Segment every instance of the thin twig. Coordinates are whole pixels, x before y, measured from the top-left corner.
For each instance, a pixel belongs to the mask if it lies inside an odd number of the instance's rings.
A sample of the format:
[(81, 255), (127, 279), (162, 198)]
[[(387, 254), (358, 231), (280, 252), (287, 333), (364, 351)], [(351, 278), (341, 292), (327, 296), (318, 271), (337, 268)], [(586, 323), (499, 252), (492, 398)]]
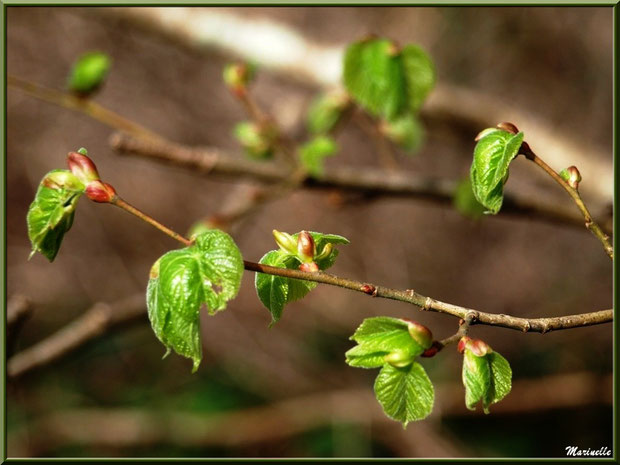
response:
[(584, 217), (586, 228), (591, 231), (594, 236), (599, 240), (608, 256), (613, 260), (613, 247), (609, 241), (609, 237), (604, 233), (602, 229), (593, 219), (577, 189), (574, 188), (536, 154), (532, 150), (528, 143), (524, 142), (521, 147), (521, 151), (527, 159), (532, 161), (541, 168), (565, 190), (571, 197)]
[(132, 135), (136, 137), (157, 140), (161, 140), (161, 137), (146, 128), (115, 113), (90, 99), (83, 98), (33, 83), (17, 77), (9, 75), (7, 81), (8, 87), (14, 89), (21, 91), (30, 96), (62, 107), (80, 112), (108, 126)]
[[(271, 184), (290, 179), (290, 171), (275, 164), (254, 162), (229, 155), (216, 148), (189, 147), (165, 141), (146, 141), (121, 133), (115, 133), (110, 140), (110, 144), (120, 155), (137, 155), (163, 163), (176, 165), (202, 174), (228, 176), (236, 178), (243, 176)], [(303, 187), (319, 189), (335, 189), (363, 193), (368, 199), (375, 196), (413, 198), (451, 206), (457, 182), (444, 179), (425, 178), (411, 173), (399, 171), (391, 172), (371, 169), (349, 168), (334, 168), (329, 170), (320, 178), (306, 177), (302, 183)], [(583, 228), (583, 219), (571, 209), (505, 194), (502, 209), (502, 216), (510, 215)]]

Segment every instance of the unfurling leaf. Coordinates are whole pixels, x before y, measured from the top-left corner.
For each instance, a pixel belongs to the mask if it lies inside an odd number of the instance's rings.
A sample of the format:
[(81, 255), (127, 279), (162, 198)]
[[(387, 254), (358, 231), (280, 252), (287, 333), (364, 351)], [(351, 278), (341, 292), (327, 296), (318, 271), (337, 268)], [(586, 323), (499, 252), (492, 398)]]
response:
[(302, 165), (308, 173), (316, 177), (321, 177), (324, 172), (324, 168), (323, 164), (326, 157), (333, 156), (338, 149), (338, 147), (334, 139), (327, 136), (320, 136), (316, 137), (299, 148), (299, 158)]
[(149, 319), (156, 335), (167, 349), (166, 356), (171, 349), (181, 355), (193, 359), (193, 371), (197, 371), (202, 355), (200, 340), (200, 323), (199, 312), (202, 305), (206, 304), (209, 315), (225, 309), (227, 302), (236, 296), (240, 286), (243, 269), (243, 261), (240, 252), (230, 235), (218, 230), (209, 230), (196, 237), (193, 245), (166, 253), (152, 266), (147, 291), (147, 303)]
[(416, 113), (434, 85), (435, 73), (432, 61), (418, 46), (410, 44), (400, 49), (391, 41), (384, 39), (371, 39), (352, 43), (345, 53), (343, 80), (346, 88), (355, 101), (373, 115), (390, 120), (405, 113)]
[(65, 233), (69, 231), (73, 222), (76, 205), (85, 188), (78, 178), (67, 170), (54, 170), (47, 174), (41, 182), (34, 199), (29, 208), (27, 216), (28, 235), (32, 246), (31, 258), (36, 251), (42, 253), (50, 262), (54, 260), (59, 250)]
[(234, 128), (232, 133), (245, 150), (246, 154), (251, 158), (262, 160), (273, 157), (273, 146), (275, 141), (276, 135), (273, 128), (269, 125), (263, 126), (253, 122), (239, 122)]
[[(350, 338), (359, 344), (346, 352), (346, 363), (353, 367), (370, 368), (377, 368), (398, 358), (400, 364), (408, 360), (410, 364), (418, 356), (431, 345), (432, 337), (428, 329), (417, 323), (390, 317), (375, 317), (365, 319), (355, 332)], [(411, 333), (417, 336), (422, 327), (428, 332), (415, 340)], [(413, 324), (415, 328), (411, 329)]]
[(388, 364), (384, 365), (376, 379), (374, 386), (375, 395), (387, 416), (402, 423), (405, 428), (409, 422), (424, 419), (431, 413), (434, 402), (434, 388), (423, 367), (416, 361), (407, 366), (398, 367)]
[(462, 377), (465, 388), (465, 402), (468, 409), (474, 410), (477, 403), (481, 401), (485, 413), (489, 413), (489, 406), (502, 400), (511, 390), (512, 371), (509, 364), (503, 356), (496, 352), (492, 351), (490, 347), (481, 341), (463, 338), (464, 344), (459, 344), (464, 355)]
[(503, 188), (509, 173), (509, 165), (519, 152), (524, 136), (522, 132), (515, 134), (499, 129), (494, 130), (485, 130), (482, 136), (478, 141), (474, 150), (473, 162), (471, 166), (470, 175), (474, 194), (477, 200), (488, 209), (488, 213), (498, 214), (503, 201)]
[[(286, 304), (302, 298), (309, 292), (316, 287), (317, 283), (313, 282), (259, 273), (255, 274), (255, 286), (259, 299), (271, 313), (272, 319), (271, 325), (275, 324), (281, 317)], [(305, 231), (291, 235), (277, 231), (276, 240), (280, 246), (285, 241), (285, 248), (271, 251), (266, 254), (260, 259), (259, 263), (282, 268), (293, 269), (300, 269), (303, 265), (307, 265), (308, 257), (300, 257), (298, 247), (293, 248), (292, 244), (299, 244), (300, 235)], [(304, 232), (313, 241), (314, 261), (310, 262), (320, 270), (324, 270), (332, 266), (339, 252), (333, 246), (337, 244), (349, 244), (348, 240), (342, 236), (312, 232)], [(308, 252), (309, 248), (302, 245), (302, 251)]]
[(109, 70), (111, 63), (109, 56), (104, 53), (95, 51), (89, 52), (81, 56), (75, 63), (69, 76), (68, 87), (71, 91), (84, 96), (91, 94), (101, 86)]

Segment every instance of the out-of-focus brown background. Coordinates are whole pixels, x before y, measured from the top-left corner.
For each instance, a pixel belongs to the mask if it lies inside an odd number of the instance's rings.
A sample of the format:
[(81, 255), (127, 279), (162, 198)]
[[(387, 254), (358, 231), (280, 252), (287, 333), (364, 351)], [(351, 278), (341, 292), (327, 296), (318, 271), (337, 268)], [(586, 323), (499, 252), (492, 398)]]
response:
[[(473, 327), (472, 335), (483, 338), (512, 363), (514, 391), (488, 415), (464, 408), (459, 356), (453, 348), (422, 362), (436, 386), (435, 412), (427, 419), (406, 428), (383, 417), (371, 393), (376, 371), (350, 368), (343, 362), (351, 334), (364, 318), (375, 315), (416, 318), (441, 338), (454, 333), (457, 321), (449, 316), (417, 312), (413, 307), (324, 286), (286, 308), (283, 319), (269, 330), (270, 316), (254, 294), (252, 273), (245, 273), (240, 294), (220, 315), (202, 318), (203, 363), (193, 376), (188, 361), (174, 354), (162, 361), (163, 348), (144, 319), (111, 331), (54, 364), (34, 370), (8, 386), (8, 456), (314, 457), (319, 456), (504, 457), (565, 456), (565, 447), (596, 448), (612, 446), (612, 326), (605, 325), (540, 335), (499, 328)], [(271, 229), (295, 232), (304, 229), (341, 234), (351, 239), (332, 270), (335, 274), (420, 292), (448, 302), (492, 312), (526, 316), (564, 315), (612, 307), (612, 264), (597, 241), (583, 228), (558, 226), (531, 218), (495, 217), (473, 222), (450, 208), (409, 199), (333, 202), (334, 193), (302, 190), (259, 209), (235, 227), (232, 233), (246, 259), (257, 260), (274, 246)], [(289, 28), (317, 47), (338, 47), (372, 33), (422, 45), (437, 64), (438, 83), (516, 110), (531, 119), (515, 122), (543, 158), (546, 149), (527, 137), (537, 120), (561, 139), (590, 149), (579, 160), (612, 169), (612, 8), (228, 8), (193, 10), (239, 18), (239, 27), (252, 23)], [(129, 201), (182, 233), (197, 219), (217, 212), (240, 182), (210, 177), (132, 157), (119, 157), (107, 143), (112, 130), (89, 118), (9, 89), (7, 104), (7, 296), (25, 295), (32, 300), (33, 314), (21, 329), (14, 352), (28, 347), (69, 323), (96, 302), (114, 302), (144, 291), (150, 266), (160, 255), (177, 246), (171, 239), (119, 210), (81, 200), (73, 227), (53, 265), (37, 254), (30, 262), (25, 216), (40, 179), (49, 170), (64, 166), (67, 151), (87, 147), (102, 175)], [(242, 156), (230, 129), (246, 115), (221, 82), (222, 66), (237, 56), (216, 43), (192, 49), (116, 12), (90, 8), (7, 8), (7, 67), (10, 75), (62, 90), (71, 64), (80, 53), (97, 48), (113, 57), (112, 71), (96, 101), (183, 145), (213, 145)], [(426, 144), (415, 157), (396, 155), (403, 170), (455, 179), (467, 175), (476, 132), (425, 113)], [(265, 66), (252, 89), (257, 101), (283, 123), (292, 138), (303, 141), (303, 111), (319, 89), (311, 80)], [(524, 159), (515, 160), (507, 191), (541, 196), (566, 208), (571, 200)], [(378, 165), (377, 156), (366, 134), (349, 124), (338, 137), (342, 150), (327, 165)], [(597, 214), (609, 208), (612, 198), (593, 191), (588, 199)], [(584, 176), (584, 185), (600, 182)], [(568, 158), (557, 170), (576, 162)]]

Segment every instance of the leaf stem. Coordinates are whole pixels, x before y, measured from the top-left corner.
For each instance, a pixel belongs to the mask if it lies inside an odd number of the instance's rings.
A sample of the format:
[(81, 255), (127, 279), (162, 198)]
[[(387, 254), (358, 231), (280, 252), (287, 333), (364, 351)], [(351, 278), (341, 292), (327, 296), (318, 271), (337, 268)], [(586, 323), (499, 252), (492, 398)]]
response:
[(533, 162), (542, 169), (563, 188), (571, 197), (584, 217), (586, 228), (591, 231), (594, 236), (599, 240), (608, 256), (613, 260), (613, 247), (609, 241), (609, 237), (593, 219), (577, 189), (572, 187), (554, 170), (537, 155), (532, 150), (528, 144), (524, 142), (521, 147), (521, 153), (529, 160)]
[(111, 204), (121, 208), (148, 223), (172, 238), (182, 243), (186, 246), (191, 246), (193, 242), (163, 225), (153, 218), (134, 207), (118, 196), (115, 196), (110, 202)]
[(80, 112), (106, 125), (139, 138), (161, 140), (162, 138), (156, 134), (140, 125), (123, 117), (88, 98), (81, 98), (72, 94), (45, 87), (17, 77), (9, 75), (7, 81), (8, 87), (19, 90), (30, 96), (49, 103)]
[(442, 350), (446, 346), (458, 342), (462, 337), (467, 336), (470, 327), (477, 318), (477, 312), (469, 312), (464, 319), (459, 320), (459, 328), (455, 334), (440, 341), (438, 341), (438, 351)]

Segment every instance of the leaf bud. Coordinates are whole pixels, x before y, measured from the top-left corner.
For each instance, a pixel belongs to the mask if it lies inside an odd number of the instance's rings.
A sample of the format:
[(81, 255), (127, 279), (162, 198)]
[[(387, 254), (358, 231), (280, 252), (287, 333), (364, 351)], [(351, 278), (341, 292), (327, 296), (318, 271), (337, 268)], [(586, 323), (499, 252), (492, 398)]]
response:
[[(96, 166), (90, 158), (85, 153), (77, 152), (70, 152), (68, 155), (68, 165), (72, 173), (83, 183), (87, 185), (92, 181), (99, 180), (100, 178)], [(79, 149), (85, 152), (85, 149)]]
[(483, 341), (479, 339), (471, 339), (466, 345), (466, 349), (470, 350), (473, 354), (479, 357), (482, 357), (492, 352), (491, 347)]
[(397, 349), (384, 356), (384, 361), (395, 367), (401, 368), (409, 365), (412, 363), (413, 359), (409, 353), (402, 350)]
[(246, 86), (250, 83), (254, 76), (255, 67), (246, 63), (232, 63), (225, 66), (223, 72), (223, 80), (230, 90), (237, 96), (242, 96), (246, 91)]
[(293, 236), (285, 232), (281, 232), (274, 229), (272, 233), (277, 244), (282, 250), (291, 254), (297, 254), (297, 244)]
[(463, 336), (459, 341), (457, 347), (457, 351), (462, 354), (463, 354), (467, 344), (467, 343), (472, 339), (467, 336)]
[(111, 64), (111, 60), (109, 56), (101, 52), (93, 51), (80, 56), (73, 66), (68, 81), (68, 88), (74, 93), (82, 97), (88, 97), (98, 90), (103, 83), (109, 71)]
[(315, 251), (315, 245), (314, 240), (312, 236), (309, 232), (304, 230), (299, 233), (297, 240), (297, 254), (301, 261), (305, 263), (312, 263), (314, 259)]
[(111, 203), (116, 197), (116, 191), (110, 184), (106, 183), (97, 180), (89, 183), (86, 188), (85, 193), (87, 197), (91, 200), (95, 202), (102, 203)]
[(440, 351), (443, 346), (442, 345), (439, 341), (433, 341), (432, 345), (421, 354), (421, 357), (429, 358), (434, 356)]
[(513, 123), (507, 122), (502, 122), (498, 124), (497, 123), (497, 128), (508, 132), (514, 134), (518, 134), (519, 132), (518, 128)]
[(306, 272), (316, 272), (320, 271), (318, 265), (314, 262), (310, 262), (312, 263), (302, 263), (299, 267), (300, 270)]
[(421, 346), (425, 349), (431, 347), (433, 339), (431, 331), (425, 326), (417, 322), (410, 320), (405, 320), (408, 325), (408, 331), (411, 337)]
[(577, 190), (580, 183), (582, 179), (579, 171), (576, 166), (570, 166), (570, 167), (563, 169), (559, 174), (573, 189)]
[(314, 258), (317, 260), (322, 260), (326, 258), (332, 253), (333, 249), (333, 244), (331, 243), (327, 243), (323, 248), (323, 250)]

